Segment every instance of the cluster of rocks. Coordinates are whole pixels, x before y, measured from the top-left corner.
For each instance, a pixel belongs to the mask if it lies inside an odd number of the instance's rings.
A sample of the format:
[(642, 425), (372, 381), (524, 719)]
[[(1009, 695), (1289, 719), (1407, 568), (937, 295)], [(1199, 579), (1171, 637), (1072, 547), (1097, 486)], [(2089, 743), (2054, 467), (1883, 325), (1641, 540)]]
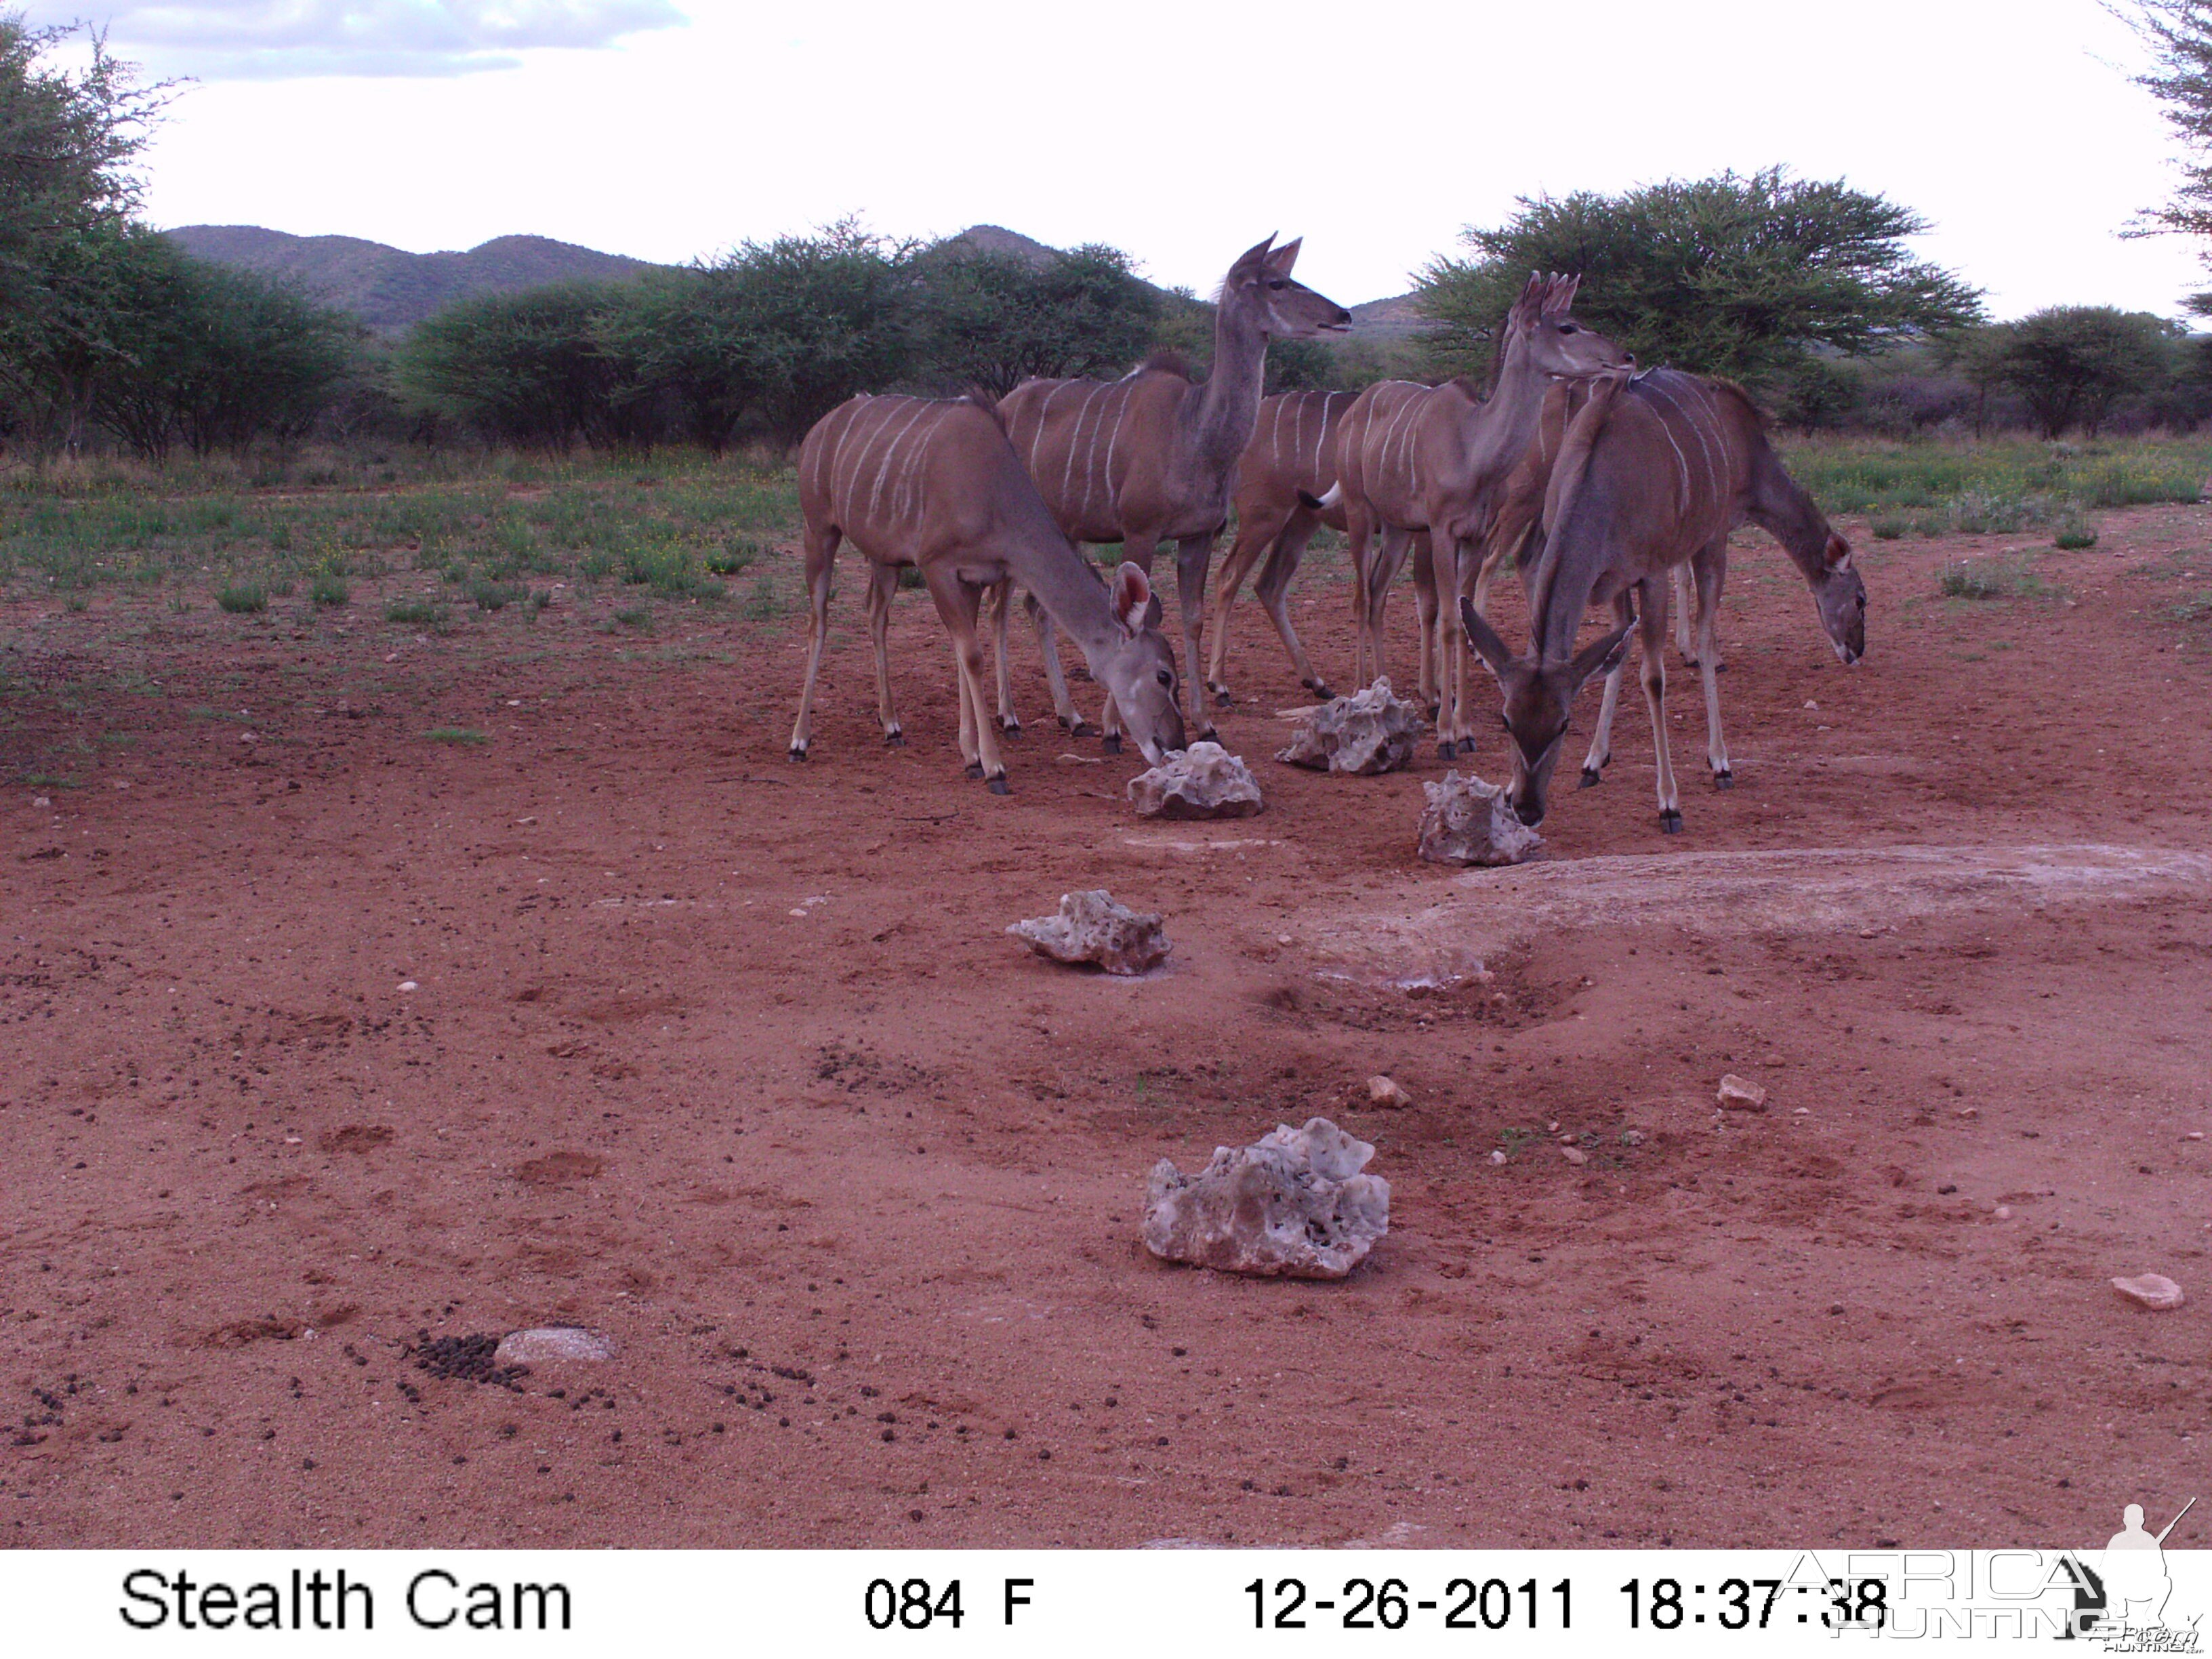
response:
[(1375, 1148), (1317, 1116), (1299, 1129), (1283, 1124), (1255, 1144), (1242, 1148), (1219, 1147), (1203, 1171), (1187, 1176), (1166, 1158), (1155, 1166), (1149, 1179), (1142, 1236), (1146, 1248), (1161, 1259), (1253, 1275), (1333, 1279), (1346, 1277), (1387, 1231), (1390, 1188), (1385, 1179), (1362, 1172)]
[(1413, 706), (1395, 697), (1388, 678), (1382, 678), (1364, 690), (1300, 712), (1289, 744), (1276, 757), (1291, 764), (1340, 774), (1375, 775), (1396, 769), (1408, 764), (1422, 721)]

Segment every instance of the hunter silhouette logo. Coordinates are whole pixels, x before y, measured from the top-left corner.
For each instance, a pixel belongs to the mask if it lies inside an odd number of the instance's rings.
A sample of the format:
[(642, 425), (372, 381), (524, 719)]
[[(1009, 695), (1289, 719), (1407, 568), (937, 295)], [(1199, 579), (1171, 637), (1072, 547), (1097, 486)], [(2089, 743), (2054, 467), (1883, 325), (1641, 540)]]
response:
[(2193, 1620), (2184, 1628), (2166, 1627), (2162, 1619), (2172, 1587), (2164, 1557), (2163, 1543), (2197, 1501), (2193, 1496), (2160, 1532), (2153, 1535), (2145, 1528), (2142, 1507), (2129, 1504), (2123, 1511), (2123, 1528), (2108, 1540), (2097, 1570), (2077, 1559), (2069, 1562), (2075, 1585), (2073, 1632), (2082, 1638), (2135, 1651), (2196, 1651), (2198, 1632)]

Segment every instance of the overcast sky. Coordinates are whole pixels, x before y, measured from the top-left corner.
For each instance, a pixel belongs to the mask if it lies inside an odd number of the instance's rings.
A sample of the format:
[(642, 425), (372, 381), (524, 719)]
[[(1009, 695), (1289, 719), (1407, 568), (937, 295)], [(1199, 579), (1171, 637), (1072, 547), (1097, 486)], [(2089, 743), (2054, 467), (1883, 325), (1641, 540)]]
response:
[(253, 223), (301, 234), (344, 233), (425, 252), (526, 231), (665, 262), (857, 212), (878, 230), (927, 236), (993, 221), (1059, 246), (1103, 240), (1127, 248), (1154, 280), (1210, 289), (1234, 253), (1270, 231), (1307, 238), (1299, 276), (1346, 304), (1395, 293), (1466, 224), (1500, 222), (1516, 198), (1777, 164), (1889, 195), (1932, 222), (1921, 251), (1986, 289), (1999, 316), (2075, 301), (2175, 313), (2182, 295), (2212, 285), (2183, 241), (2119, 240), (2115, 232), (2169, 188), (2171, 143), (2153, 104), (2130, 80), (2141, 49), (2096, 0), (1855, 0), (1848, 7), (1746, 0), (1585, 0), (1578, 6), (1419, 0), (1304, 5), (1294, 0), (1129, 0), (1081, 8), (1020, 0), (816, 0), (773, 6), (691, 0), (228, 0), (110, 4), (38, 3), (34, 20), (103, 19), (114, 50), (158, 73), (197, 76), (150, 153), (149, 210), (156, 223)]

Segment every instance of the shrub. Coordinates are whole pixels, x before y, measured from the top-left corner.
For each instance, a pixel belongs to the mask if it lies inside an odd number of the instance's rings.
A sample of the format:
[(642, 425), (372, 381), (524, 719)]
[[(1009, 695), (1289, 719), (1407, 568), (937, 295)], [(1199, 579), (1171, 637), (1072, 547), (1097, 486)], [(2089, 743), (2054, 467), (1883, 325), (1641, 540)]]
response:
[(481, 745), (488, 741), (486, 734), (479, 730), (459, 727), (441, 727), (430, 730), (425, 734), (428, 740), (438, 743), (457, 745)]
[(468, 592), (477, 609), (489, 612), (496, 612), (509, 604), (525, 599), (526, 589), (487, 580), (478, 580), (469, 583)]
[(223, 586), (216, 595), (218, 606), (226, 612), (240, 614), (263, 612), (268, 608), (268, 595), (266, 590), (258, 583)]
[(2094, 547), (2099, 540), (2098, 532), (2083, 519), (2069, 518), (2061, 523), (2055, 534), (2054, 542), (2058, 550), (2078, 550)]
[(1899, 515), (1886, 515), (1871, 520), (1869, 526), (1872, 535), (1879, 540), (1895, 540), (1904, 537), (1908, 528), (1908, 521)]
[(343, 578), (334, 574), (325, 573), (314, 577), (310, 586), (310, 597), (312, 604), (322, 607), (335, 607), (345, 605), (349, 600), (349, 588)]
[(709, 553), (705, 559), (706, 569), (715, 575), (726, 576), (740, 574), (755, 562), (761, 555), (762, 550), (758, 542), (748, 538), (732, 537), (721, 548)]
[(447, 614), (443, 606), (426, 601), (396, 600), (386, 605), (385, 612), (386, 621), (402, 625), (434, 628), (444, 624)]

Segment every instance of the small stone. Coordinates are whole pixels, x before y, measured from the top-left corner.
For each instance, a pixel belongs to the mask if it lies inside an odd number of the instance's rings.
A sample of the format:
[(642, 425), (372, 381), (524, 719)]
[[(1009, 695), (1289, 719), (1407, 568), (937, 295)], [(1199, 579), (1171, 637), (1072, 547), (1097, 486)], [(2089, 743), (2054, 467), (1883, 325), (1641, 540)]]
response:
[(1808, 699), (1803, 702), (1802, 708), (1808, 710), (1818, 710), (1819, 705), (1816, 701)]
[(508, 1334), (499, 1342), (493, 1359), (498, 1367), (568, 1362), (600, 1362), (614, 1358), (618, 1350), (614, 1340), (607, 1334), (583, 1328), (560, 1326), (529, 1328)]
[(1388, 1075), (1379, 1074), (1367, 1079), (1366, 1086), (1370, 1103), (1381, 1109), (1399, 1109), (1410, 1108), (1414, 1103), (1408, 1091)]
[(1501, 1149), (1495, 1149), (1489, 1154), (1489, 1162), (1493, 1165), (1502, 1166), (1509, 1163), (1508, 1155)]
[(1241, 818), (1258, 813), (1263, 805), (1260, 787), (1246, 763), (1216, 742), (1200, 741), (1170, 756), (1160, 764), (1129, 781), (1126, 793), (1139, 816), (1176, 820)]
[(34, 808), (50, 808), (52, 803), (50, 797), (40, 795), (33, 798), (32, 803)]
[(1009, 927), (1006, 933), (1025, 941), (1036, 954), (1068, 963), (1094, 963), (1111, 975), (1131, 975), (1144, 973), (1165, 960), (1170, 949), (1159, 914), (1135, 912), (1115, 901), (1106, 890), (1094, 890), (1062, 895), (1058, 915), (1023, 921)]
[(1588, 1164), (1588, 1154), (1578, 1147), (1569, 1146), (1562, 1146), (1559, 1150), (1562, 1157), (1571, 1164), (1579, 1166)]
[(2150, 1310), (2168, 1311), (2182, 1307), (2186, 1299), (2182, 1289), (2175, 1281), (2157, 1273), (2145, 1273), (2131, 1278), (2114, 1278), (2110, 1281), (2113, 1288), (2122, 1295)]
[(1275, 940), (1279, 946), (1289, 946), (1294, 942), (1291, 934), (1278, 934)]
[(419, 988), (418, 983), (411, 979), (399, 982), (397, 988), (398, 992), (404, 994), (416, 992)]
[(1632, 1147), (1639, 1146), (1645, 1144), (1647, 1137), (1641, 1129), (1631, 1128), (1623, 1132), (1620, 1137), (1623, 1145)]
[(1361, 1172), (1375, 1149), (1318, 1116), (1299, 1129), (1284, 1124), (1251, 1146), (1218, 1148), (1205, 1170), (1188, 1177), (1164, 1158), (1150, 1176), (1142, 1235), (1146, 1248), (1158, 1258), (1255, 1275), (1334, 1279), (1346, 1277), (1387, 1231), (1389, 1191), (1386, 1180)]
[(1786, 1057), (1779, 1052), (1774, 1052), (1764, 1056), (1760, 1063), (1764, 1066), (1771, 1067), (1778, 1067), (1787, 1064)]
[(1291, 742), (1276, 757), (1290, 763), (1340, 774), (1375, 775), (1401, 768), (1410, 761), (1420, 721), (1412, 706), (1396, 698), (1386, 677), (1363, 690), (1299, 713)]
[(1997, 1205), (1992, 1212), (1995, 1219), (2001, 1221), (2011, 1219), (2013, 1212), (2009, 1206)]
[(1541, 836), (1522, 823), (1507, 802), (1504, 790), (1472, 775), (1466, 777), (1449, 770), (1441, 782), (1424, 782), (1427, 802), (1419, 822), (1417, 848), (1419, 857), (1429, 862), (1493, 867), (1520, 863), (1534, 855), (1544, 846)]
[(2191, 1141), (2203, 1141), (2206, 1137), (2204, 1132), (2201, 1131), (2188, 1132), (2185, 1138)]
[(1954, 1109), (1954, 1115), (1961, 1119), (1971, 1120), (1978, 1118), (1979, 1113), (1978, 1107), (1967, 1106)]
[(1763, 1086), (1730, 1073), (1720, 1079), (1717, 1091), (1718, 1103), (1723, 1109), (1761, 1113), (1766, 1109), (1767, 1091)]

